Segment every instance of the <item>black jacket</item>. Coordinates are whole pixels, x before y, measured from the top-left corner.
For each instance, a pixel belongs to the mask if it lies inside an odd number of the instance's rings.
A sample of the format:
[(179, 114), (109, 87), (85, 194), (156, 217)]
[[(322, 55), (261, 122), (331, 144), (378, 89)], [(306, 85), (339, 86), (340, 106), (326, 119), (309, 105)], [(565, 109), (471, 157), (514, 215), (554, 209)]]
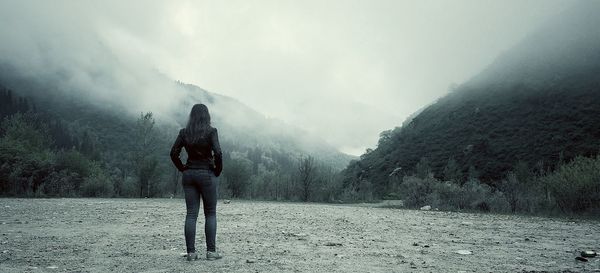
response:
[[(187, 133), (185, 128), (181, 129), (171, 149), (170, 156), (174, 164), (180, 172), (188, 169), (197, 169), (208, 168), (214, 171), (215, 175), (219, 176), (223, 168), (221, 147), (219, 143), (217, 129), (211, 127), (210, 131), (194, 143), (191, 143), (190, 138)], [(180, 159), (180, 155), (182, 147), (185, 147), (188, 157), (186, 164), (184, 165)]]

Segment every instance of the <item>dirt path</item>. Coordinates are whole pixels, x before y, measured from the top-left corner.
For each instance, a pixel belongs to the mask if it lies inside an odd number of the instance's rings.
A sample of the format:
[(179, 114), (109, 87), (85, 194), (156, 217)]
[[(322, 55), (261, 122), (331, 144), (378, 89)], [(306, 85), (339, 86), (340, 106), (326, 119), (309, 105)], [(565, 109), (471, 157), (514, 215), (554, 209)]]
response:
[[(225, 256), (223, 260), (213, 261), (200, 260), (190, 263), (179, 255), (185, 251), (183, 235), (184, 203), (182, 199), (0, 199), (0, 272), (274, 272), (496, 272), (547, 271), (600, 272), (600, 257), (591, 259), (587, 263), (574, 260), (579, 251), (590, 249), (600, 250), (600, 221), (556, 219), (531, 217), (375, 208), (366, 206), (240, 201), (224, 204), (219, 200), (217, 246)], [(203, 249), (203, 220), (199, 221), (198, 246)], [(457, 254), (461, 250), (470, 250), (473, 254)]]

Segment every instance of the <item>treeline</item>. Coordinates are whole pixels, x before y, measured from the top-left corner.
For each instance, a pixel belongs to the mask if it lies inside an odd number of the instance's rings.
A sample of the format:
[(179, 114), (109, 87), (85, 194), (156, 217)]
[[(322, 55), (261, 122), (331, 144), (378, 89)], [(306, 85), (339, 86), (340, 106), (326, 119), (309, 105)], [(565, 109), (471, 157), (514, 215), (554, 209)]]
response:
[[(158, 197), (181, 196), (181, 174), (172, 165), (168, 156), (169, 150), (178, 128), (157, 124), (152, 113), (143, 113), (136, 119), (128, 119), (126, 115), (111, 114), (71, 101), (65, 102), (66, 108), (59, 108), (60, 103), (50, 102), (44, 110), (37, 110), (32, 99), (15, 96), (12, 91), (3, 88), (0, 92), (2, 99), (0, 131), (0, 195), (11, 196), (52, 197), (56, 196), (73, 197), (81, 196), (100, 197)], [(225, 168), (220, 180), (221, 197), (278, 200), (317, 201), (332, 201), (340, 198), (341, 182), (336, 175), (337, 171), (328, 164), (308, 155), (295, 154), (284, 150), (266, 147), (247, 147), (226, 141), (222, 141)]]
[[(417, 164), (414, 171), (409, 171), (398, 168), (389, 173), (384, 185), (386, 194), (382, 199), (402, 199), (405, 207), (416, 208), (428, 206), (432, 209), (476, 211), (510, 213), (545, 214), (577, 214), (600, 215), (600, 154), (593, 157), (587, 157), (579, 156), (569, 161), (561, 161), (554, 170), (539, 168), (543, 165), (530, 166), (524, 161), (517, 162), (511, 170), (507, 172), (501, 180), (491, 184), (486, 184), (479, 180), (479, 172), (474, 168), (470, 168), (467, 177), (463, 178), (462, 172), (454, 160), (450, 159), (439, 176), (434, 173), (426, 158), (422, 158)], [(373, 186), (366, 177), (360, 177), (357, 189), (364, 196), (373, 196)], [(343, 181), (353, 181), (347, 177)]]
[[(453, 158), (448, 159), (442, 169), (434, 168), (430, 159), (423, 157), (411, 168), (397, 167), (388, 172), (383, 165), (373, 164), (371, 156), (376, 152), (371, 151), (352, 163), (342, 173), (312, 156), (295, 154), (269, 147), (246, 147), (223, 141), (225, 169), (220, 178), (220, 198), (234, 198), (328, 202), (356, 202), (386, 199), (403, 199), (406, 207), (418, 208), (425, 205), (444, 210), (475, 210), (499, 212), (544, 213), (597, 213), (600, 209), (600, 157), (578, 157), (567, 159), (559, 155), (559, 162), (551, 168), (541, 162), (532, 165), (525, 161), (517, 161), (498, 181), (480, 181), (482, 172), (472, 165), (466, 170)], [(2, 114), (0, 126), (0, 196), (56, 197), (158, 197), (181, 196), (181, 174), (172, 166), (168, 153), (178, 128), (157, 124), (152, 113), (143, 113), (131, 120), (119, 115), (112, 116), (88, 107), (69, 104), (70, 115), (61, 110), (37, 110), (32, 100), (16, 97), (7, 90), (2, 90)], [(375, 178), (369, 175), (374, 172), (381, 172)]]
[[(141, 115), (137, 122), (136, 129), (140, 144), (116, 156), (122, 157), (129, 163), (119, 167), (94, 156), (95, 150), (90, 154), (86, 145), (59, 148), (40, 115), (32, 112), (13, 114), (5, 117), (0, 126), (0, 193), (5, 196), (56, 197), (75, 197), (79, 196), (94, 197), (160, 197), (181, 195), (180, 182), (181, 174), (172, 167), (165, 169), (159, 166), (159, 157), (156, 150), (152, 148), (156, 143), (152, 136), (152, 129), (154, 122), (150, 113)], [(244, 152), (226, 152), (224, 159), (225, 169), (220, 181), (221, 197), (278, 200), (311, 201), (336, 201), (341, 191), (341, 184), (334, 170), (309, 155), (295, 160), (287, 158), (289, 165), (282, 167), (259, 149), (250, 149)]]

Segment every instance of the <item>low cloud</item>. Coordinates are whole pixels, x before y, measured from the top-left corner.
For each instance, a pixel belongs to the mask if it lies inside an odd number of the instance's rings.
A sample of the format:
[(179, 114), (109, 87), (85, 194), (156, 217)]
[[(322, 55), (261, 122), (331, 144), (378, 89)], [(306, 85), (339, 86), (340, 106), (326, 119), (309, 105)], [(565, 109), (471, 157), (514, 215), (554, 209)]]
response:
[(355, 154), (376, 144), (379, 132), (400, 125), (409, 114), (446, 93), (449, 85), (467, 80), (542, 22), (567, 7), (571, 1), (383, 1), (266, 1), (1, 1), (0, 6), (0, 61), (9, 63), (30, 76), (61, 78), (61, 89), (81, 92), (91, 96), (99, 103), (114, 103), (127, 106), (134, 112), (149, 111), (166, 113), (180, 105), (183, 94), (169, 91), (173, 87), (157, 74), (195, 84), (210, 91), (234, 97), (270, 117), (277, 118), (317, 134), (339, 148)]

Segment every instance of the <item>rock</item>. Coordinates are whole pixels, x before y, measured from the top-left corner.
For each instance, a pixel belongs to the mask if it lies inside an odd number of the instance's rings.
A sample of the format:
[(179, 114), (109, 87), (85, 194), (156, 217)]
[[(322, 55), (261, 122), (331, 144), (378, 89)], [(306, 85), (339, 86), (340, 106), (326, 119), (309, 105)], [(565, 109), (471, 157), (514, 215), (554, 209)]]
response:
[(231, 202), (231, 200), (224, 200), (224, 202), (222, 203), (226, 204), (230, 204)]
[(257, 261), (253, 259), (248, 259), (247, 258), (246, 263), (254, 263)]
[(584, 262), (586, 262), (589, 260), (587, 258), (581, 257), (579, 257), (579, 256), (575, 258), (576, 260)]
[(458, 250), (454, 252), (461, 255), (471, 255), (472, 253), (471, 251), (467, 250)]
[(332, 242), (329, 242), (325, 243), (325, 246), (342, 246), (342, 243)]
[(581, 257), (596, 257), (597, 255), (598, 254), (594, 251), (582, 251), (580, 254)]
[(431, 206), (427, 205), (422, 207), (421, 206), (420, 210), (428, 210), (426, 211), (431, 210)]

